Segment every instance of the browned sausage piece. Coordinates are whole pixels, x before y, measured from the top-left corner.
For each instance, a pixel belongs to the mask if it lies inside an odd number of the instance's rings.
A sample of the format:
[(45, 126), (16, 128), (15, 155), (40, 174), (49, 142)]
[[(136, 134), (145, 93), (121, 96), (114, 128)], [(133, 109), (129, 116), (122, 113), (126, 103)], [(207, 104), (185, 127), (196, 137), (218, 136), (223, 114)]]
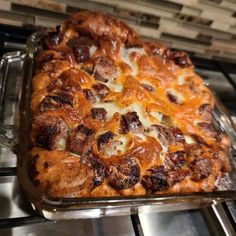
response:
[(106, 57), (96, 57), (94, 61), (94, 75), (95, 79), (106, 83), (107, 82), (111, 79), (115, 77), (117, 72), (116, 66), (115, 66), (113, 61), (110, 59)]
[(173, 136), (173, 144), (180, 143), (184, 144), (185, 143), (185, 139), (183, 134), (181, 130), (177, 127), (171, 127), (170, 130)]
[(95, 97), (90, 89), (83, 89), (83, 93), (85, 97), (89, 102), (94, 103), (96, 102), (96, 98)]
[(91, 139), (94, 132), (93, 130), (89, 128), (84, 125), (79, 125), (76, 129), (72, 130), (72, 131), (69, 136), (67, 142), (67, 150), (68, 150), (79, 155), (87, 155), (91, 150)]
[(175, 151), (177, 152), (168, 153), (165, 158), (164, 162), (165, 166), (165, 169), (170, 170), (176, 170), (181, 168), (186, 162), (186, 155), (185, 151)]
[(167, 145), (172, 142), (173, 138), (173, 136), (169, 129), (164, 126), (158, 125), (153, 125), (152, 128), (154, 128), (157, 132), (157, 136), (160, 141), (163, 145)]
[(204, 122), (201, 122), (197, 124), (197, 127), (204, 132), (206, 136), (211, 137), (217, 140), (221, 138), (220, 137), (219, 133), (212, 124)]
[(106, 169), (107, 177), (109, 184), (116, 189), (120, 190), (128, 188), (134, 185), (139, 181), (140, 175), (140, 168), (136, 161), (133, 157), (124, 157), (126, 158), (121, 158), (117, 160), (111, 161), (109, 165)]
[(169, 51), (169, 53), (168, 58), (174, 61), (175, 64), (183, 68), (190, 67), (192, 64), (188, 56), (185, 52), (179, 51)]
[(50, 150), (59, 149), (63, 149), (65, 148), (65, 144), (68, 133), (68, 127), (67, 125), (61, 118), (46, 114), (44, 114), (37, 116), (34, 120), (32, 126), (32, 136), (33, 142), (36, 146), (45, 148)]
[(107, 111), (103, 108), (92, 108), (91, 111), (93, 119), (102, 121), (106, 121), (107, 117)]
[(204, 154), (204, 150), (202, 145), (200, 144), (187, 144), (185, 149), (187, 153), (187, 155), (195, 158), (202, 156)]
[(212, 114), (212, 109), (210, 105), (211, 104), (202, 104), (198, 109), (199, 115), (207, 122), (212, 122), (213, 112)]
[(73, 52), (75, 59), (78, 63), (81, 63), (89, 60), (90, 59), (90, 55), (89, 48), (87, 46), (81, 45), (74, 45), (73, 48)]
[(63, 38), (62, 39), (62, 35), (58, 32), (50, 32), (45, 36), (44, 36), (42, 40), (43, 48), (46, 49), (52, 49), (56, 46), (57, 46), (61, 43)]
[(169, 186), (167, 180), (167, 174), (165, 170), (164, 171), (164, 166), (156, 166), (147, 170), (142, 178), (141, 182), (142, 184), (148, 192), (153, 193), (157, 192), (158, 191), (166, 190)]
[(93, 186), (96, 187), (98, 186), (104, 181), (105, 177), (105, 168), (103, 163), (99, 158), (95, 157), (89, 157), (89, 162), (90, 162), (94, 172), (93, 182)]
[(59, 90), (60, 91), (55, 91), (51, 93), (43, 99), (43, 100), (40, 104), (40, 111), (42, 112), (50, 110), (54, 110), (59, 109), (64, 105), (68, 105), (73, 108), (74, 104), (74, 95), (70, 93), (65, 91)]
[(178, 143), (182, 143), (183, 144), (185, 143), (185, 139), (183, 133), (176, 127), (167, 128), (167, 127), (159, 125), (152, 125), (152, 128), (156, 130), (157, 132), (157, 136), (160, 141), (163, 145), (168, 145), (172, 144), (174, 145)]
[(179, 169), (175, 171), (172, 171), (168, 172), (168, 183), (171, 187), (172, 186), (177, 183), (184, 179), (185, 177), (189, 175), (189, 170), (187, 169)]
[(169, 92), (167, 92), (167, 96), (170, 101), (175, 104), (178, 105), (180, 104), (177, 97), (173, 94)]
[(94, 84), (92, 87), (92, 88), (95, 92), (95, 93), (98, 97), (102, 99), (103, 98), (108, 94), (109, 90), (109, 88), (105, 85), (101, 83), (96, 83), (98, 84)]
[(154, 88), (150, 85), (143, 83), (140, 85), (146, 90), (150, 92), (153, 92), (154, 90)]
[(108, 131), (98, 137), (97, 141), (97, 145), (99, 150), (102, 150), (105, 145), (107, 144), (113, 139), (114, 135), (111, 131)]
[(129, 112), (124, 115), (121, 116), (121, 120), (120, 122), (122, 134), (123, 133), (125, 134), (131, 131), (132, 132), (141, 132), (145, 129), (144, 128), (136, 112)]
[(191, 162), (189, 166), (192, 171), (191, 176), (193, 180), (198, 181), (207, 177), (211, 174), (211, 160), (208, 158), (198, 158)]

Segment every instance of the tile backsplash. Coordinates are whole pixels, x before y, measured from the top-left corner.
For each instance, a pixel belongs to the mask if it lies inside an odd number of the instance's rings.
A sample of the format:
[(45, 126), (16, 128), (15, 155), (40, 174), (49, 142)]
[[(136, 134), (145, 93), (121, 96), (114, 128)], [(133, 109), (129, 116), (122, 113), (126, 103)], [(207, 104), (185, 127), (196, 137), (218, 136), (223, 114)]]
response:
[(53, 27), (61, 23), (72, 13), (84, 10), (91, 10), (107, 12), (114, 15), (123, 20), (138, 31), (141, 36), (149, 40), (158, 40), (163, 42), (170, 47), (187, 51), (202, 57), (213, 58), (221, 58), (232, 61), (236, 61), (236, 0), (128, 0), (58, 0), (0, 0), (0, 23), (20, 26), (25, 25), (36, 25), (44, 28)]

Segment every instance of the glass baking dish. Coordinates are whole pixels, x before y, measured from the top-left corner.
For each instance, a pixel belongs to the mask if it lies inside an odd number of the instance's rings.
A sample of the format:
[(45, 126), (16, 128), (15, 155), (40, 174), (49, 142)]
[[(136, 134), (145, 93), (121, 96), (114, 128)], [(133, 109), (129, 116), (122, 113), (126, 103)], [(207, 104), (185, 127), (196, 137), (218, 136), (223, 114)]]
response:
[[(47, 219), (56, 220), (82, 218), (92, 218), (105, 216), (124, 215), (140, 213), (156, 212), (189, 209), (205, 207), (211, 204), (216, 204), (223, 201), (236, 199), (236, 171), (235, 167), (236, 133), (229, 116), (220, 101), (216, 97), (216, 106), (214, 112), (215, 124), (218, 129), (227, 133), (232, 141), (232, 146), (230, 155), (232, 170), (229, 176), (229, 189), (221, 191), (198, 193), (171, 195), (126, 196), (116, 197), (59, 198), (51, 198), (36, 189), (30, 180), (28, 176), (27, 166), (30, 147), (30, 137), (31, 115), (30, 109), (31, 91), (31, 81), (33, 73), (34, 61), (35, 54), (41, 49), (41, 39), (45, 32), (36, 32), (28, 39), (26, 51), (16, 54), (9, 54), (2, 59), (0, 66), (1, 72), (6, 66), (7, 61), (14, 57), (20, 57), (24, 63), (24, 75), (18, 84), (19, 94), (19, 103), (17, 107), (18, 110), (15, 122), (16, 137), (14, 138), (9, 139), (5, 134), (0, 134), (0, 144), (12, 149), (17, 150), (17, 163), (19, 179), (22, 187), (33, 207), (36, 210)], [(1, 92), (1, 99), (3, 99), (4, 86), (6, 78), (3, 73)], [(15, 141), (17, 137), (18, 145), (15, 147)], [(7, 126), (3, 129), (7, 130)]]

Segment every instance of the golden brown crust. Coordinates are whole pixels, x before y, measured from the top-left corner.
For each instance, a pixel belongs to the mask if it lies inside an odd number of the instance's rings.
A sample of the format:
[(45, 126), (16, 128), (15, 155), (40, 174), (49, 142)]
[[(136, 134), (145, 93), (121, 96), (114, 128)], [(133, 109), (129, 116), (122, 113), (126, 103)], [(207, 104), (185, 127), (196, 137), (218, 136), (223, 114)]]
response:
[(75, 14), (66, 21), (64, 25), (64, 31), (65, 33), (67, 29), (69, 29), (73, 28), (73, 30), (77, 31), (79, 35), (88, 35), (92, 37), (93, 39), (108, 38), (117, 39), (117, 38), (121, 41), (126, 44), (131, 43), (137, 39), (137, 34), (129, 27), (124, 23), (113, 17), (108, 15), (95, 12), (88, 12), (84, 11), (86, 12), (82, 12)]
[(33, 79), (33, 90), (31, 106), (33, 112), (32, 143), (34, 147), (32, 151), (33, 163), (30, 168), (30, 176), (40, 190), (54, 197), (104, 196), (134, 195), (212, 191), (217, 188), (216, 183), (219, 179), (230, 171), (230, 166), (227, 151), (230, 145), (229, 139), (214, 127), (213, 122), (214, 97), (200, 77), (195, 74), (192, 64), (186, 53), (167, 49), (163, 44), (142, 41), (132, 29), (112, 16), (94, 12), (81, 12), (70, 17), (60, 29), (47, 35), (43, 39), (44, 50), (36, 56), (36, 73)]
[(93, 162), (95, 161), (90, 158), (84, 158), (61, 151), (50, 151), (42, 150), (35, 148), (31, 152), (32, 158), (30, 168), (32, 169), (36, 169), (38, 173), (34, 178), (35, 185), (39, 184), (40, 188), (44, 189), (45, 193), (52, 196), (57, 197), (73, 197), (88, 196), (92, 190), (98, 185), (102, 183), (104, 179), (104, 168), (100, 161)]

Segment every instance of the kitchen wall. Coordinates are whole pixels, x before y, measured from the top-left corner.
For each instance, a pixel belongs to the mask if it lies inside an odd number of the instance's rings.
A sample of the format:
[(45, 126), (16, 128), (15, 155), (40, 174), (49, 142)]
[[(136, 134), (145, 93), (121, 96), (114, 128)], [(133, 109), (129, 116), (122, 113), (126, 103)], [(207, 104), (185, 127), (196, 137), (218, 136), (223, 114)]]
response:
[(112, 0), (92, 0), (88, 1), (82, 0), (0, 0), (0, 23), (20, 26), (25, 25), (30, 26), (35, 25), (41, 27), (52, 27), (62, 23), (65, 18), (70, 14), (84, 9), (88, 9), (107, 12), (116, 16), (125, 21), (139, 32), (140, 35), (150, 40), (158, 39), (170, 47), (187, 51), (199, 56), (210, 58), (223, 58), (232, 61), (236, 61), (236, 0), (139, 0), (122, 0), (118, 1)]

